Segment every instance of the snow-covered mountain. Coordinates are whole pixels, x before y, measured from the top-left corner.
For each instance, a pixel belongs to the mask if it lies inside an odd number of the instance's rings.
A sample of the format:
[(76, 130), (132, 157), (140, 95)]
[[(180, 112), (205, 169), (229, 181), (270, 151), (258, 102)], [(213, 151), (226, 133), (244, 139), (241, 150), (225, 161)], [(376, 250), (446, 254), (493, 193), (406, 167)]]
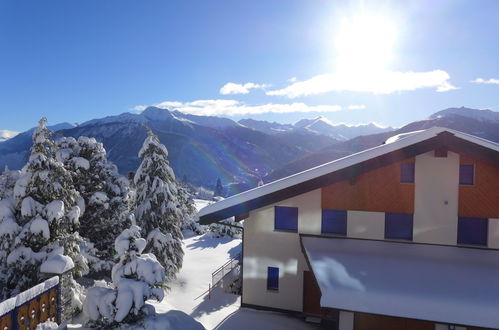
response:
[(19, 134), (20, 133), (16, 131), (4, 130), (0, 130), (0, 142), (2, 142), (14, 137), (15, 136)]
[(465, 108), (452, 108), (440, 111), (432, 115), (427, 119), (413, 122), (393, 131), (359, 136), (324, 148), (318, 151), (291, 162), (281, 168), (277, 169), (264, 178), (264, 182), (269, 182), (300, 172), (304, 170), (348, 155), (357, 152), (380, 145), (392, 136), (405, 133), (426, 129), (437, 126), (450, 128), (484, 138), (492, 141), (499, 142), (499, 121), (495, 119), (499, 116), (499, 112), (495, 112), (488, 110), (480, 110)]
[(299, 132), (302, 134), (310, 134), (327, 136), (339, 141), (344, 141), (362, 135), (367, 135), (384, 132), (392, 131), (394, 129), (390, 127), (385, 128), (373, 123), (356, 125), (335, 124), (323, 116), (311, 119), (301, 119), (293, 125), (289, 124), (280, 124), (275, 122), (259, 121), (251, 119), (244, 119), (239, 121), (239, 124), (269, 134), (281, 134), (285, 132)]
[(499, 122), (499, 112), (492, 111), (487, 109), (480, 110), (462, 107), (458, 108), (450, 108), (437, 112), (430, 116), (430, 119), (438, 118), (443, 117), (447, 117), (452, 115), (456, 115), (476, 119), (474, 120), (485, 121)]

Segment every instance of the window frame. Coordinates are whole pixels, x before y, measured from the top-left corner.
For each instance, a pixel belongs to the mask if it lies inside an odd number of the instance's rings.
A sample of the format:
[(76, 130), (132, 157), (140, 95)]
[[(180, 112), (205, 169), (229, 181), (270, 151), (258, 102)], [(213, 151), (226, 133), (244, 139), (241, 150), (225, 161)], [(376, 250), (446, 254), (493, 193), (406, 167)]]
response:
[[(280, 206), (275, 206), (274, 209), (274, 231), (292, 232), (297, 233), (298, 231), (298, 207)], [(293, 213), (291, 219), (286, 218), (285, 220), (280, 220), (278, 219), (280, 211), (278, 210), (283, 210), (287, 208), (287, 212), (289, 212)], [(282, 226), (282, 221), (286, 221), (284, 223), (291, 222), (291, 226), (288, 226), (288, 228), (282, 228), (287, 226)], [(286, 215), (280, 215), (283, 216), (289, 217), (290, 215), (288, 214)]]
[[(462, 186), (473, 186), (475, 185), (476, 167), (474, 163), (470, 163), (472, 164), (459, 164), (459, 185)], [(471, 174), (471, 183), (468, 183), (462, 182), (462, 168), (466, 166), (471, 166), (472, 169)]]
[[(415, 182), (415, 163), (414, 161), (412, 162), (404, 162), (400, 163), (400, 183), (403, 184), (414, 184)], [(412, 170), (412, 176), (411, 180), (413, 181), (408, 181), (404, 180), (404, 172), (405, 174), (404, 167), (407, 166), (411, 166)]]
[[(414, 237), (414, 213), (401, 213), (385, 212), (384, 237), (385, 241), (386, 240), (413, 241)], [(408, 237), (403, 236), (399, 235), (392, 235), (389, 231), (390, 229), (395, 230), (400, 230), (400, 228), (393, 227), (392, 221), (395, 222), (405, 221), (410, 219), (410, 236)], [(400, 220), (401, 219), (393, 219), (394, 216), (403, 216), (404, 219)]]
[[(478, 247), (487, 247), (489, 242), (488, 243), (489, 227), (489, 218), (465, 217), (458, 217), (457, 232), (457, 239), (456, 241), (457, 245), (469, 246)], [(466, 226), (466, 222), (470, 222), (482, 223), (478, 225), (480, 229), (481, 224), (485, 230), (485, 232), (478, 235), (483, 237), (478, 238), (483, 241), (480, 242), (472, 242), (473, 239), (476, 238), (477, 228), (469, 225), (467, 229), (475, 235), (471, 235), (471, 241), (463, 240), (463, 236), (467, 233), (462, 233), (462, 226)], [(468, 238), (470, 238), (468, 233)]]
[[(348, 214), (347, 210), (327, 209), (322, 209), (321, 220), (321, 234), (333, 235), (342, 236), (347, 236), (348, 224)], [(329, 225), (335, 227), (339, 227), (343, 230), (339, 231), (325, 231), (325, 222), (330, 221), (334, 222)], [(332, 219), (326, 217), (326, 213), (332, 213)], [(340, 221), (344, 223), (338, 223), (334, 224), (336, 216), (339, 216), (335, 221)]]
[(279, 267), (275, 267), (269, 266), (267, 268), (267, 291), (279, 291)]

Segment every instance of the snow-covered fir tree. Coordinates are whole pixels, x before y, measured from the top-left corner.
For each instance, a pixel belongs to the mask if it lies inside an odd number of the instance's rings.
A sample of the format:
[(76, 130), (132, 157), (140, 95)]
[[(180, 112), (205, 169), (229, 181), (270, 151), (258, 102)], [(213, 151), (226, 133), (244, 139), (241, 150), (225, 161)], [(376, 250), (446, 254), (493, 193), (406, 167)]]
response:
[(136, 172), (134, 179), (136, 190), (136, 216), (137, 224), (142, 227), (144, 235), (147, 239), (146, 252), (151, 252), (155, 254), (160, 262), (165, 268), (167, 281), (173, 280), (181, 267), (184, 253), (182, 247), (182, 223), (183, 211), (181, 203), (185, 202), (179, 195), (179, 186), (167, 159), (168, 153), (166, 148), (149, 128), (148, 134), (138, 155), (142, 160), (141, 164)]
[(13, 194), (13, 190), (16, 182), (20, 176), (20, 171), (16, 170), (14, 171), (10, 170), (6, 165), (4, 171), (0, 176), (0, 200), (8, 198), (12, 196)]
[[(78, 262), (79, 248), (79, 237), (75, 231), (78, 225), (81, 209), (77, 204), (81, 200), (78, 192), (74, 189), (71, 176), (61, 163), (55, 159), (53, 142), (51, 138), (52, 132), (45, 127), (46, 119), (42, 118), (33, 134), (33, 144), (28, 162), (22, 170), (21, 175), (15, 184), (13, 197), (0, 206), (1, 221), (0, 225), (2, 237), (12, 237), (10, 246), (2, 249), (6, 255), (7, 276), (1, 284), (4, 296), (10, 296), (28, 288), (40, 282), (40, 265), (54, 254), (65, 254)], [(77, 269), (85, 266), (80, 264)]]
[(214, 192), (213, 196), (215, 197), (219, 196), (223, 196), (223, 194), (224, 190), (222, 185), (221, 180), (220, 178), (217, 178), (216, 184), (214, 190)]
[(86, 209), (80, 219), (79, 234), (89, 240), (81, 248), (88, 259), (92, 273), (110, 270), (114, 254), (113, 243), (122, 230), (130, 226), (130, 222), (126, 220), (130, 211), (130, 190), (129, 181), (118, 173), (117, 167), (107, 160), (106, 151), (102, 143), (98, 142), (93, 138), (81, 136), (77, 139), (70, 137), (63, 137), (57, 141), (57, 159), (65, 164), (66, 168), (71, 172), (75, 187), (85, 201)]
[(162, 285), (165, 279), (165, 271), (153, 254), (142, 254), (147, 243), (145, 239), (141, 238), (141, 229), (133, 224), (129, 229), (125, 229), (116, 239), (115, 244), (116, 251), (120, 258), (112, 270), (112, 285), (106, 285), (96, 286), (89, 289), (84, 304), (84, 310), (91, 320), (91, 326), (99, 327), (116, 327), (123, 323), (132, 323), (136, 322), (146, 315), (154, 313), (154, 309), (147, 305), (144, 301), (151, 299), (162, 300), (164, 296)]

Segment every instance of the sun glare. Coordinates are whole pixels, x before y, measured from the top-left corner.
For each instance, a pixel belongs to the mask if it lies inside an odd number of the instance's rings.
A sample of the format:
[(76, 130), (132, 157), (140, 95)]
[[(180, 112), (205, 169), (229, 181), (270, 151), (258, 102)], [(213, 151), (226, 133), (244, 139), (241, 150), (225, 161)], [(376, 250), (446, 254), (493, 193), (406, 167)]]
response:
[(361, 14), (348, 19), (346, 18), (341, 21), (338, 33), (335, 39), (335, 43), (337, 55), (337, 70), (353, 72), (358, 71), (366, 72), (367, 71), (382, 71), (386, 69), (393, 57), (394, 46), (396, 38), (396, 27), (387, 17), (374, 16), (366, 14)]

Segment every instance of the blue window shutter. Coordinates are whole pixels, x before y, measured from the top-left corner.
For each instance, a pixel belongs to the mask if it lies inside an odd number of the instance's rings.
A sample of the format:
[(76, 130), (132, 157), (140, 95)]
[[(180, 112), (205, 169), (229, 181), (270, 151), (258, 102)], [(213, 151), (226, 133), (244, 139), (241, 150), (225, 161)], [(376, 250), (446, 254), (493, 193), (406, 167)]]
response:
[(414, 161), (409, 163), (401, 163), (400, 182), (403, 183), (414, 183), (415, 179), (415, 165)]
[(459, 184), (464, 185), (473, 185), (474, 183), (474, 165), (472, 164), (462, 164), (460, 165), (459, 178)]
[(413, 214), (399, 213), (385, 213), (385, 239), (396, 239), (413, 240)]
[(275, 227), (274, 225), (275, 230), (284, 230), (297, 232), (298, 228), (298, 208), (294, 207), (288, 207), (276, 206), (275, 209)]
[(341, 235), (346, 235), (347, 231), (347, 210), (332, 210), (322, 209), (322, 222), (321, 233), (329, 233)]
[(488, 219), (484, 218), (458, 217), (458, 244), (475, 245), (487, 246), (488, 226)]
[(279, 268), (275, 267), (268, 267), (267, 285), (267, 289), (270, 290), (278, 290), (279, 288)]

